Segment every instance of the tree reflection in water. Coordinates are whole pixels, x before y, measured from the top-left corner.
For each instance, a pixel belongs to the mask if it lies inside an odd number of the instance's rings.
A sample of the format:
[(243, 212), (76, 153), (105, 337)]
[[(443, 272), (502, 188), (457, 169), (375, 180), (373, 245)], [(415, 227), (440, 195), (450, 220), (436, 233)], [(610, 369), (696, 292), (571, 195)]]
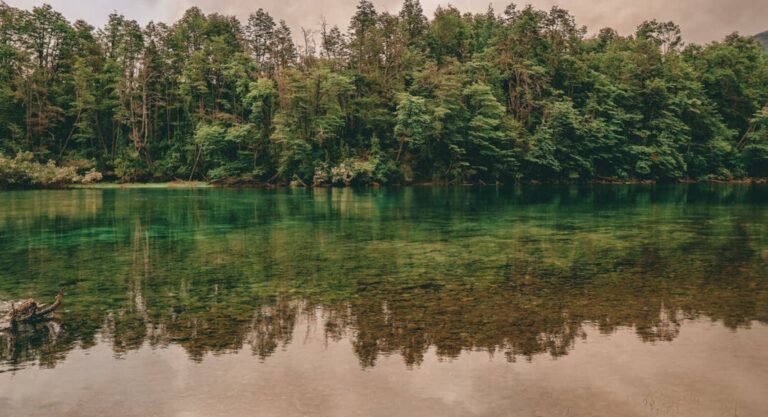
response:
[(705, 317), (732, 329), (749, 327), (754, 320), (768, 322), (768, 278), (762, 253), (768, 248), (765, 193), (752, 187), (590, 187), (503, 190), (417, 189), (368, 191), (332, 190), (265, 192), (225, 191), (110, 191), (86, 190), (55, 193), (7, 193), (0, 196), (8, 209), (0, 213), (0, 298), (49, 298), (60, 285), (68, 295), (58, 321), (0, 334), (0, 369), (13, 369), (34, 363), (54, 367), (74, 348), (106, 343), (120, 356), (143, 346), (181, 345), (192, 360), (247, 349), (263, 361), (289, 344), (302, 327), (319, 326), (328, 342), (349, 341), (362, 367), (373, 367), (380, 355), (400, 354), (407, 366), (419, 365), (430, 347), (442, 358), (456, 358), (465, 350), (482, 350), (514, 361), (544, 353), (554, 356), (566, 355), (586, 334), (586, 326), (594, 326), (606, 334), (632, 327), (642, 342), (673, 342), (687, 319)]

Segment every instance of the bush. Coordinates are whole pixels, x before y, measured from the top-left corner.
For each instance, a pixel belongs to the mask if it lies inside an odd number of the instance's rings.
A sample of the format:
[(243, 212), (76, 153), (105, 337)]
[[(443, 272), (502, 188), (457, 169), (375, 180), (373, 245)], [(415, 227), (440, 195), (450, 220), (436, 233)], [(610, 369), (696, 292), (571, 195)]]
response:
[(102, 180), (103, 179), (103, 175), (99, 172), (92, 168), (87, 172), (83, 175), (81, 182), (81, 183), (86, 184), (90, 184), (98, 182)]
[(21, 152), (13, 158), (9, 158), (0, 153), (0, 188), (16, 188), (33, 187), (54, 188), (68, 184), (85, 183), (92, 183), (101, 180), (102, 174), (92, 169), (83, 175), (78, 174), (78, 169), (74, 166), (57, 166), (54, 161), (48, 161), (45, 165), (35, 161), (32, 152)]
[(313, 176), (313, 186), (322, 186), (330, 184), (330, 170), (327, 163), (322, 163), (315, 167), (315, 172)]
[(126, 183), (131, 182), (139, 182), (147, 180), (150, 178), (145, 162), (141, 160), (139, 153), (136, 151), (130, 149), (120, 153), (114, 162), (114, 173), (120, 182)]
[(339, 163), (338, 165), (331, 168), (331, 182), (336, 185), (361, 185), (370, 184), (375, 166), (371, 161), (354, 158), (348, 158)]
[(749, 176), (756, 177), (764, 177), (768, 176), (768, 145), (761, 144), (747, 145), (742, 152), (742, 161)]

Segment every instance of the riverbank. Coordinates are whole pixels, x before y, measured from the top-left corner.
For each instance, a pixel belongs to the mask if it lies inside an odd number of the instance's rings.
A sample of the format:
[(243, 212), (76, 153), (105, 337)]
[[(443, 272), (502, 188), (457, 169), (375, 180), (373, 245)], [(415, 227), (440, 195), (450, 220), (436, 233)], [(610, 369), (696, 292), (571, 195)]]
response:
[(209, 188), (216, 187), (213, 184), (201, 181), (173, 181), (171, 182), (143, 183), (105, 183), (83, 184), (77, 184), (67, 185), (62, 188), (66, 189), (186, 189)]
[[(133, 182), (127, 183), (105, 182), (86, 184), (62, 184), (52, 187), (44, 187), (34, 186), (26, 187), (0, 188), (0, 192), (5, 191), (37, 190), (44, 189), (58, 190), (83, 189), (109, 190), (138, 189), (187, 189), (220, 188), (246, 189), (251, 188), (260, 189), (303, 188), (344, 188), (330, 185), (315, 186), (302, 184), (250, 182), (217, 182), (195, 181), (167, 181), (163, 182)], [(604, 179), (585, 181), (523, 181), (510, 183), (461, 182), (433, 181), (422, 181), (387, 185), (394, 187), (480, 187), (532, 185), (645, 185), (678, 184), (723, 184), (727, 185), (750, 184), (768, 184), (768, 178), (744, 178), (733, 180), (715, 180), (699, 181), (687, 179), (669, 183), (650, 180), (624, 180)], [(384, 185), (375, 183), (363, 186), (350, 186), (354, 188), (379, 188)]]
[[(320, 186), (264, 183), (229, 183), (197, 181), (171, 181), (167, 182), (127, 183), (118, 183), (108, 182), (85, 184), (66, 184), (53, 187), (16, 187), (8, 189), (0, 188), (0, 192), (7, 191), (50, 189), (205, 189), (214, 188), (247, 189), (320, 188), (344, 188), (344, 187), (324, 185)], [(543, 181), (526, 181), (509, 184), (503, 183), (462, 183), (433, 181), (416, 182), (388, 185), (394, 187), (410, 186), (415, 187), (481, 187), (504, 186), (537, 185), (620, 185), (703, 184), (743, 185), (748, 184), (768, 184), (768, 178), (746, 178), (735, 180), (709, 180), (705, 181), (687, 180), (681, 180), (677, 182), (668, 183), (649, 180), (614, 180), (606, 179), (576, 182), (561, 181), (557, 182)], [(366, 186), (352, 187), (357, 188), (381, 188), (382, 184), (374, 183)]]
[[(408, 186), (419, 187), (452, 187), (456, 186), (465, 187), (513, 186), (522, 185), (644, 185), (669, 184), (768, 184), (768, 178), (747, 178), (735, 180), (710, 180), (704, 181), (686, 180), (670, 183), (666, 183), (650, 180), (612, 180), (606, 179), (577, 182), (524, 181), (510, 184), (502, 183), (464, 183), (433, 181), (429, 181), (396, 184), (390, 185), (396, 187)], [(145, 183), (110, 183), (78, 184), (68, 185), (63, 188), (86, 189), (170, 189), (177, 188), (181, 189), (188, 188), (246, 188), (267, 189), (294, 188), (344, 188), (342, 187), (325, 185), (319, 186), (264, 183), (246, 183), (240, 182), (236, 183), (220, 182), (212, 183), (201, 181), (173, 181), (171, 182)], [(376, 183), (361, 187), (379, 188), (383, 185)]]

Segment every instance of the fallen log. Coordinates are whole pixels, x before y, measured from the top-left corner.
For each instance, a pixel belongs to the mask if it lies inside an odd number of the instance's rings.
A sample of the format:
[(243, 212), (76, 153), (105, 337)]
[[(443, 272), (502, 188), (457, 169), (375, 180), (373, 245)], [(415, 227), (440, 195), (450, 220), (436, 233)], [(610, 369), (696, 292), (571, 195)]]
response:
[(10, 311), (0, 318), (0, 329), (10, 328), (22, 323), (28, 323), (47, 319), (49, 315), (56, 311), (61, 306), (63, 299), (63, 292), (59, 291), (56, 296), (54, 302), (49, 306), (42, 304), (38, 304), (36, 300), (30, 299), (23, 301), (19, 304), (13, 303), (11, 305)]

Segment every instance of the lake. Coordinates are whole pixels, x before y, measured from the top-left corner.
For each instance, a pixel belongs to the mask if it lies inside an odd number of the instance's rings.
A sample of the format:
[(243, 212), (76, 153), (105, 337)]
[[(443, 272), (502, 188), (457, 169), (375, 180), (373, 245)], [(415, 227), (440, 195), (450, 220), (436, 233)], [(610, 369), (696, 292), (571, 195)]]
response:
[(89, 189), (0, 193), (0, 300), (31, 298), (50, 303), (58, 289), (65, 291), (64, 304), (55, 320), (0, 334), (0, 415), (5, 416), (583, 416), (766, 416), (768, 404), (768, 185), (607, 186), (584, 187), (332, 189), (236, 190), (214, 189)]

